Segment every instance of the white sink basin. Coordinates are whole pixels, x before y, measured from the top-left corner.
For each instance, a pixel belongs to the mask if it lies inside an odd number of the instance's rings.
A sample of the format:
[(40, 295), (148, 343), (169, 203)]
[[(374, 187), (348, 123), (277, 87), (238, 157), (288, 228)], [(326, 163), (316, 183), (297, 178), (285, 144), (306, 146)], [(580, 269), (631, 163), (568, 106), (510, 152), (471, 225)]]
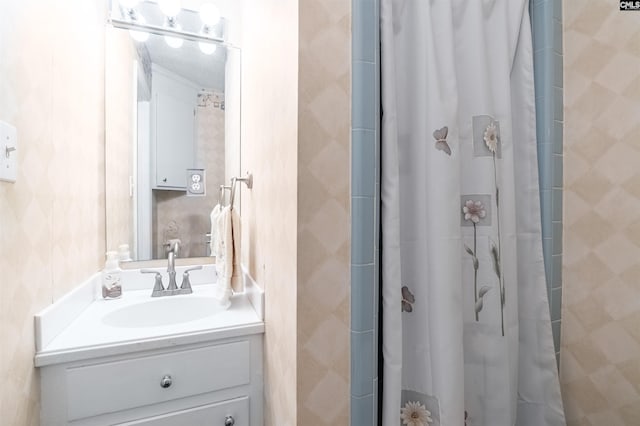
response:
[(112, 327), (131, 328), (137, 328), (173, 325), (197, 320), (216, 315), (224, 310), (210, 297), (187, 296), (167, 296), (122, 307), (107, 314), (101, 319), (104, 324)]

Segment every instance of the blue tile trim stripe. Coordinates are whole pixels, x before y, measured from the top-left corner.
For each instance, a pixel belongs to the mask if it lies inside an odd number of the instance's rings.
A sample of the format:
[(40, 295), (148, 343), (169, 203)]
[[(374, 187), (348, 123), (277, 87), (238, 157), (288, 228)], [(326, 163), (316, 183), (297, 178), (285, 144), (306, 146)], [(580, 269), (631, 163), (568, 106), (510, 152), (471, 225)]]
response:
[(533, 35), (535, 86), (540, 193), (544, 260), (550, 311), (552, 320), (555, 350), (558, 355), (560, 349), (561, 301), (562, 289), (562, 212), (563, 160), (563, 99), (562, 7), (561, 0), (531, 0), (530, 7)]
[(377, 246), (379, 222), (379, 147), (380, 141), (379, 126), (380, 120), (379, 57), (379, 0), (352, 0), (352, 156), (351, 173), (352, 202), (351, 293), (351, 426), (368, 426), (377, 424), (378, 342), (378, 294), (378, 253)]

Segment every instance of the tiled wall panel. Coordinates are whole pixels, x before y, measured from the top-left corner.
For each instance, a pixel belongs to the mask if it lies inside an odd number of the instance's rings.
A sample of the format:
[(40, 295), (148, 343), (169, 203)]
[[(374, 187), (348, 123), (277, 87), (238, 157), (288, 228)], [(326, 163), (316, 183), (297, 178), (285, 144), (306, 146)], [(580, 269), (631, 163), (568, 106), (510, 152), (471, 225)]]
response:
[(562, 318), (561, 384), (568, 425), (640, 425), (640, 172), (639, 126), (640, 105), (640, 13), (620, 11), (618, 0), (565, 0), (563, 4), (565, 72), (564, 219)]
[(34, 348), (33, 315), (100, 268), (104, 260), (105, 234), (104, 203), (104, 26), (107, 6), (102, 2), (35, 0), (0, 2), (0, 119), (16, 125), (19, 142), (17, 183), (0, 183), (0, 372), (4, 384), (0, 388), (0, 424), (8, 426), (37, 426), (39, 422), (39, 375), (33, 366)]
[(290, 2), (272, 1), (246, 4), (244, 11), (243, 60), (242, 169), (254, 173), (254, 188), (243, 192), (243, 258), (252, 276), (266, 289), (265, 425), (347, 426), (350, 414), (349, 384), (350, 378), (350, 232), (350, 192), (351, 3), (347, 0)]
[(298, 157), (298, 326), (297, 337), (298, 383), (297, 424), (312, 426), (348, 426), (350, 413), (349, 387), (350, 377), (350, 284), (349, 263), (352, 238), (349, 232), (351, 214), (356, 215), (355, 206), (350, 207), (350, 100), (352, 95), (350, 50), (351, 42), (351, 0), (305, 0), (299, 2), (299, 20)]
[(297, 230), (298, 182), (297, 178), (298, 122), (298, 0), (293, 0), (243, 1), (242, 42), (242, 142), (241, 146), (242, 173), (251, 172), (255, 178), (252, 190), (241, 189), (242, 215), (242, 260), (257, 283), (265, 288), (265, 388), (264, 426), (297, 426), (297, 420)]
[(353, 86), (352, 103), (352, 125), (351, 200), (352, 210), (351, 286), (352, 292), (351, 309), (351, 426), (377, 425), (378, 347), (378, 264), (379, 193), (380, 96), (379, 59), (379, 0), (353, 0), (352, 82)]
[(553, 266), (562, 263), (562, 227), (563, 143), (562, 130), (563, 126), (562, 23), (562, 9), (561, 0), (531, 0), (530, 7), (533, 33), (535, 86), (540, 194), (542, 225), (543, 249), (547, 286), (556, 354), (559, 357), (560, 343), (562, 282), (561, 268)]

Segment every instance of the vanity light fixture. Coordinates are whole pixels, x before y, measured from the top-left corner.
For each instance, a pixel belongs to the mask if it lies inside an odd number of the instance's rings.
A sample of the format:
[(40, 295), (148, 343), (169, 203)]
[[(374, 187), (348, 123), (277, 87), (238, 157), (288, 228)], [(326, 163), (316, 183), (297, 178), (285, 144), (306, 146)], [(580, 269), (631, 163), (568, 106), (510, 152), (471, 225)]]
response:
[[(184, 41), (182, 38), (173, 36), (165, 35), (164, 39), (167, 45), (173, 48), (179, 48), (183, 45)], [(169, 28), (176, 31), (181, 31), (182, 29), (181, 25), (177, 23), (174, 17), (167, 16), (165, 23), (165, 27)]]
[(216, 44), (212, 43), (202, 42), (198, 43), (200, 51), (204, 54), (209, 55), (213, 54), (216, 50), (217, 48)]
[[(150, 35), (149, 33), (145, 31), (129, 30), (130, 36), (136, 41), (142, 43), (146, 42), (149, 39)], [(135, 13), (135, 15), (130, 15), (131, 20), (142, 25), (146, 24), (145, 18), (138, 13)]]
[[(179, 37), (164, 35), (164, 39), (167, 45), (173, 48), (179, 48), (183, 45), (184, 41), (185, 40)], [(175, 24), (171, 27), (178, 31), (182, 30), (179, 24)]]
[[(212, 28), (219, 22), (221, 17), (218, 8), (212, 3), (203, 3), (200, 8), (199, 12), (200, 18), (203, 23), (203, 26), (200, 33), (206, 37), (211, 37)], [(203, 54), (210, 55), (216, 51), (217, 46), (213, 43), (199, 42), (199, 48)]]
[[(141, 14), (134, 9), (138, 4), (140, 0), (118, 0), (123, 9), (126, 16), (130, 22), (144, 25), (147, 22)], [(146, 42), (149, 38), (149, 33), (144, 31), (129, 30), (130, 35), (135, 41), (140, 42)]]
[(168, 18), (175, 18), (181, 10), (181, 4), (180, 0), (158, 0), (158, 5), (164, 15)]
[(119, 0), (120, 5), (126, 10), (129, 11), (135, 8), (135, 7), (139, 2), (141, 0)]
[[(205, 0), (197, 11), (191, 8), (182, 9), (182, 0), (111, 0), (112, 7), (110, 21), (115, 27), (129, 30), (131, 37), (137, 42), (146, 42), (152, 33), (163, 36), (167, 45), (175, 49), (182, 47), (185, 39), (198, 42), (200, 51), (206, 55), (212, 55), (217, 49), (217, 43), (224, 43), (225, 37), (226, 22), (224, 22), (219, 10), (210, 0)], [(196, 14), (200, 16), (200, 31), (196, 29), (199, 25), (193, 18)], [(142, 10), (151, 21), (150, 23), (139, 13), (138, 9)], [(158, 12), (161, 12), (163, 23), (158, 18)], [(187, 26), (186, 30), (182, 29), (183, 24)]]
[(180, 48), (183, 44), (184, 40), (180, 38), (176, 37), (168, 36), (164, 36), (164, 37), (166, 44), (173, 48)]
[(212, 3), (203, 3), (200, 8), (199, 14), (202, 21), (205, 27), (211, 27), (217, 24), (220, 20), (221, 16), (219, 11), (217, 7)]

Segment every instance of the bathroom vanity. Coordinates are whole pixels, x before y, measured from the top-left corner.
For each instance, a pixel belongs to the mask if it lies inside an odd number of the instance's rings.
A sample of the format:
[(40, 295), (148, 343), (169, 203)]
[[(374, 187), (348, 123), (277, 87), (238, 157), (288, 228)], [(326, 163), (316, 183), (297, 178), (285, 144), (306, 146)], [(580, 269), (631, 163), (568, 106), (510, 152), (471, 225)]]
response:
[(41, 371), (41, 425), (135, 425), (164, 426), (183, 425), (262, 426), (263, 384), (263, 342), (262, 291), (249, 281), (246, 293), (233, 296), (229, 310), (219, 309), (213, 297), (213, 286), (205, 284), (211, 267), (206, 268), (192, 274), (193, 294), (152, 298), (149, 280), (135, 271), (125, 271), (123, 298), (116, 300), (94, 300), (93, 289), (99, 279), (96, 275), (36, 317), (36, 353), (35, 364)]

